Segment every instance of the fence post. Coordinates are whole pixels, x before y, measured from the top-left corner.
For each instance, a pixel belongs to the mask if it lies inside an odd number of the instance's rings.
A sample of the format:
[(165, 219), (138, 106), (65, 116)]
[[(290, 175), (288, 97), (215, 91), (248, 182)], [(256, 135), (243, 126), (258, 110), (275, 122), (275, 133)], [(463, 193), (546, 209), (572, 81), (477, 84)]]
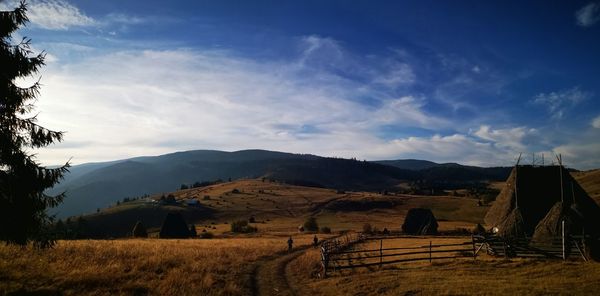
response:
[(562, 259), (565, 260), (566, 260), (565, 242), (565, 223), (564, 218), (561, 222), (562, 230)]
[(473, 259), (475, 260), (476, 258), (476, 248), (475, 239), (474, 235), (470, 236), (472, 237), (473, 255)]
[(432, 262), (432, 241), (430, 241), (429, 250), (429, 260), (431, 264)]
[(382, 265), (382, 240), (380, 240), (380, 269)]
[(322, 246), (324, 247), (321, 247), (322, 262), (323, 272), (323, 277), (324, 279), (327, 275), (328, 263), (328, 258), (327, 254), (326, 247)]

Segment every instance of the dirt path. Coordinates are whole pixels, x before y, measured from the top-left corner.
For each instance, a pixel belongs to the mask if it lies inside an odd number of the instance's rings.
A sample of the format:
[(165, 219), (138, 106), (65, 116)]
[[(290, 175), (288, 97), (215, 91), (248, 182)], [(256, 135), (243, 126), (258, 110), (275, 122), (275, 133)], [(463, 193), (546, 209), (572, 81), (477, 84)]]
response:
[(313, 247), (309, 245), (296, 248), (290, 253), (282, 253), (269, 257), (257, 262), (252, 272), (251, 278), (252, 284), (252, 295), (284, 295), (295, 296), (297, 293), (290, 284), (288, 279), (289, 277), (286, 273), (286, 267), (288, 263), (300, 256), (308, 249)]

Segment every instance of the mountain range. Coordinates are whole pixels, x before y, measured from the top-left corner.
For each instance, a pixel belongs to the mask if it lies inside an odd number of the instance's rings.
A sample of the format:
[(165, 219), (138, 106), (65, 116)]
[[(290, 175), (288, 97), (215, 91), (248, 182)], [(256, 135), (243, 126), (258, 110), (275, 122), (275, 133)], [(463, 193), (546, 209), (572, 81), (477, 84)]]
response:
[(93, 212), (100, 208), (104, 208), (126, 197), (135, 197), (147, 194), (159, 194), (176, 190), (183, 184), (192, 184), (196, 182), (250, 178), (266, 178), (297, 185), (332, 188), (343, 190), (355, 190), (376, 191), (397, 189), (397, 184), (418, 181), (422, 183), (451, 185), (459, 183), (506, 179), (511, 168), (485, 168), (452, 164), (440, 164), (429, 161), (409, 159), (404, 160), (360, 161), (353, 159), (332, 158), (305, 154), (297, 154), (260, 150), (246, 150), (231, 152), (208, 150), (194, 150), (157, 156), (139, 157), (115, 161), (83, 164), (73, 166), (63, 180), (47, 193), (54, 194), (66, 191), (66, 197), (62, 204), (50, 212), (60, 218)]

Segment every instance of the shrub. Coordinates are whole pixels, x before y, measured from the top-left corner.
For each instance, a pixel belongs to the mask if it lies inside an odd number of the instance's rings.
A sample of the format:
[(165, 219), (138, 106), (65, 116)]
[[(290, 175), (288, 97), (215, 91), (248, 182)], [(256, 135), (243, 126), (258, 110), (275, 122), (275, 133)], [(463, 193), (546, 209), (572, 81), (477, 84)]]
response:
[(211, 199), (209, 195), (206, 195), (202, 198), (205, 200), (210, 200)]
[(319, 229), (317, 221), (315, 217), (309, 217), (305, 222), (303, 225), (305, 230), (308, 231), (318, 231)]
[(320, 232), (324, 234), (330, 234), (331, 232), (331, 231), (330, 227), (321, 227)]
[(191, 226), (190, 224), (189, 234), (190, 232), (190, 237), (194, 238), (198, 236), (197, 235), (196, 227), (193, 223)]
[(244, 220), (240, 220), (231, 223), (231, 231), (237, 233), (248, 233), (257, 232), (257, 228), (252, 226), (248, 225), (248, 221)]
[(253, 216), (251, 216), (248, 221), (250, 223), (256, 223), (255, 217)]
[(363, 226), (363, 233), (370, 234), (373, 232), (373, 229), (371, 225), (372, 224), (366, 223)]
[(235, 188), (230, 192), (235, 194), (239, 193), (241, 193), (239, 192), (241, 191), (236, 188)]
[(201, 238), (206, 239), (210, 239), (214, 237), (214, 234), (210, 232), (202, 232), (200, 236)]

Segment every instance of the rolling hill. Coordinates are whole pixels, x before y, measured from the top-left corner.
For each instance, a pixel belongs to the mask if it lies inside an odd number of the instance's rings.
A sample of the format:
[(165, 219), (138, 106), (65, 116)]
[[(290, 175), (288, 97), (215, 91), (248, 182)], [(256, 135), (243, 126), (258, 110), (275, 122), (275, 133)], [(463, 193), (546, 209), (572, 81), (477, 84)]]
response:
[(510, 168), (483, 168), (450, 164), (438, 164), (433, 162), (420, 160), (397, 160), (370, 162), (351, 159), (331, 158), (312, 155), (256, 150), (246, 150), (231, 152), (208, 150), (196, 150), (149, 157), (140, 157), (101, 163), (91, 163), (74, 166), (64, 180), (48, 192), (53, 194), (65, 191), (67, 196), (63, 203), (50, 212), (61, 218), (93, 212), (125, 198), (172, 191), (180, 188), (181, 184), (218, 180), (234, 180), (244, 178), (267, 178), (298, 185), (348, 190), (378, 191), (398, 189), (398, 185), (417, 181), (428, 186), (438, 188), (455, 188), (476, 182), (495, 180), (503, 181), (508, 175)]
[[(292, 185), (274, 181), (259, 179), (243, 179), (230, 182), (224, 182), (207, 186), (175, 191), (167, 194), (173, 196), (177, 202), (160, 202), (160, 195), (127, 202), (84, 216), (87, 234), (97, 238), (130, 236), (132, 228), (138, 220), (153, 233), (157, 232), (168, 212), (180, 212), (189, 224), (194, 223), (198, 228), (198, 232), (207, 231), (221, 235), (228, 235), (231, 221), (248, 220), (252, 217), (261, 232), (277, 233), (293, 231), (310, 216), (317, 218), (319, 225), (329, 227), (336, 231), (347, 229), (361, 229), (364, 223), (369, 223), (379, 229), (399, 230), (408, 209), (415, 207), (424, 207), (431, 208), (439, 219), (442, 230), (453, 230), (457, 227), (471, 228), (473, 224), (481, 222), (488, 207), (478, 207), (476, 199), (462, 197), (440, 196), (421, 196), (398, 194), (384, 194), (369, 192), (343, 192), (332, 189)], [(187, 204), (191, 200), (198, 201), (194, 204)]]
[(64, 217), (92, 212), (99, 208), (103, 208), (125, 197), (132, 197), (163, 192), (169, 192), (179, 188), (181, 184), (190, 184), (200, 181), (222, 180), (264, 177), (301, 185), (344, 189), (377, 190), (394, 186), (401, 180), (414, 180), (419, 176), (412, 171), (375, 163), (344, 159), (258, 150), (248, 150), (233, 152), (200, 150), (175, 153), (153, 157), (141, 157), (107, 163), (77, 166), (73, 167), (72, 172), (66, 179), (50, 191), (51, 194), (66, 191), (67, 197), (61, 205), (54, 210), (58, 217)]

